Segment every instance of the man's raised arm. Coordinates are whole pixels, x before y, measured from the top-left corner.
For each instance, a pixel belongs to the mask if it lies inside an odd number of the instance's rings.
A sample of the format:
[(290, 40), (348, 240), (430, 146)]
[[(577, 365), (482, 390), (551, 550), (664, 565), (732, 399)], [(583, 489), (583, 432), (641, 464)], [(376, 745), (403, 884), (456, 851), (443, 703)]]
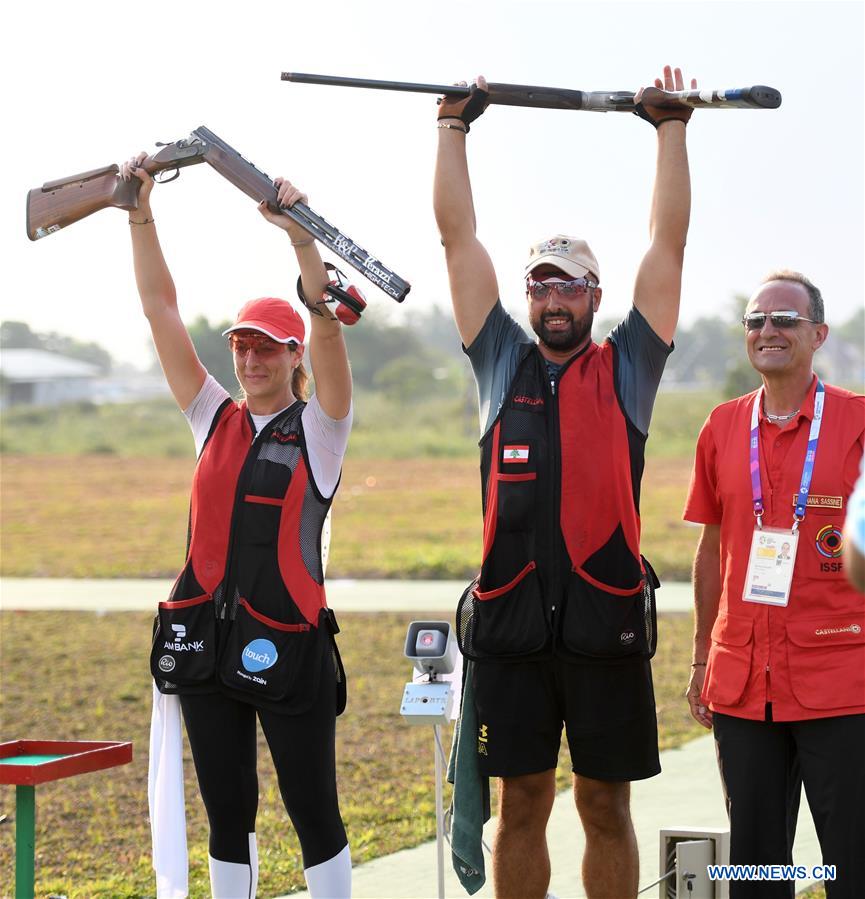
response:
[(436, 220), (445, 250), (455, 321), (463, 344), (467, 347), (473, 342), (498, 298), (496, 275), (489, 254), (476, 237), (476, 224), (466, 152), (467, 133), (471, 122), (483, 112), (487, 104), (486, 81), (479, 76), (476, 89), (469, 98), (444, 97), (438, 109), (438, 147), (434, 183), (434, 208)]
[[(686, 125), (692, 111), (690, 107), (672, 109), (650, 106), (638, 103), (637, 113), (657, 128), (658, 146), (657, 165), (650, 221), (650, 246), (639, 268), (634, 291), (634, 304), (655, 332), (668, 344), (672, 342), (678, 318), (683, 260), (690, 215), (691, 195), (689, 170), (686, 146)], [(681, 70), (665, 66), (663, 80), (656, 79), (655, 86), (669, 91), (684, 89)], [(696, 88), (696, 80), (691, 80), (691, 87)]]

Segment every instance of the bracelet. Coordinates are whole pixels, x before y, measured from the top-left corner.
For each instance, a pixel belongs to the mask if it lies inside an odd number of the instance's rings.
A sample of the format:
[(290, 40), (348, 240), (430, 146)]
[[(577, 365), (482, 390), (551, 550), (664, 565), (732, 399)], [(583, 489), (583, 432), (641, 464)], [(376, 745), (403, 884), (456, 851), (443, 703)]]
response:
[(153, 223), (156, 221), (152, 218), (148, 218), (141, 222), (135, 221), (130, 218), (127, 222), (131, 225), (145, 225)]
[(441, 129), (451, 129), (459, 131), (460, 133), (467, 134), (468, 132), (468, 128), (460, 128), (459, 126), (441, 121), (438, 121), (437, 127)]
[(291, 240), (291, 245), (294, 247), (300, 247), (309, 245), (315, 242), (315, 237), (310, 237), (303, 240), (297, 241)]
[(690, 667), (692, 668), (701, 667), (706, 667), (708, 663), (704, 662), (693, 662), (695, 663), (691, 663)]

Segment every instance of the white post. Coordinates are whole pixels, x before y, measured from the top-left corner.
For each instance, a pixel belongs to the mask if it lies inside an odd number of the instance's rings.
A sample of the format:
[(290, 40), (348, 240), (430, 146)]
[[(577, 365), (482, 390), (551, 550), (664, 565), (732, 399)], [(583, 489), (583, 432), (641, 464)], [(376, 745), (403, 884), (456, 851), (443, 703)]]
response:
[(443, 799), (443, 769), (440, 748), (441, 744), (441, 725), (434, 725), (435, 778), (435, 803), (436, 825), (437, 861), (438, 887), (438, 899), (445, 899), (444, 874), (444, 822)]

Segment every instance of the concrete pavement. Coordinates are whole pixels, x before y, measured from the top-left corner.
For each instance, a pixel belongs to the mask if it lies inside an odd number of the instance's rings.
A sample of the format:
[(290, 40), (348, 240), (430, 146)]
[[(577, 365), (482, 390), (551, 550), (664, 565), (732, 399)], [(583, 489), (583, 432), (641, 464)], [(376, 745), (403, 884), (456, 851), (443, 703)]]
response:
[[(661, 753), (662, 772), (658, 777), (632, 784), (632, 812), (641, 860), (640, 887), (650, 884), (660, 877), (660, 829), (694, 828), (727, 829), (727, 825), (712, 737), (708, 734), (679, 748)], [(437, 895), (436, 844), (429, 843), (374, 860), (353, 869), (353, 899), (431, 899)], [(552, 871), (550, 892), (560, 899), (585, 896), (579, 869), (585, 842), (570, 790), (557, 795), (547, 831)], [(801, 803), (794, 854), (795, 864), (809, 867), (821, 863), (821, 854), (805, 797)], [(460, 899), (467, 895), (456, 878), (446, 846), (445, 865), (445, 895), (450, 899)], [(475, 896), (486, 899), (493, 896), (490, 862), (487, 858), (487, 882)], [(491, 845), (496, 820), (491, 818), (484, 830), (485, 843)], [(663, 897), (657, 886), (642, 893), (642, 897)], [(293, 893), (291, 899), (310, 899), (307, 892)], [(811, 881), (799, 881), (797, 890), (805, 887)]]
[[(85, 609), (101, 611), (155, 610), (157, 602), (167, 597), (173, 581), (165, 579), (70, 579), (2, 578), (0, 582), (0, 609), (62, 610), (67, 609)], [(328, 604), (337, 612), (364, 611), (440, 611), (455, 612), (457, 602), (467, 582), (460, 580), (353, 580), (328, 579), (327, 584)], [(662, 612), (686, 612), (692, 609), (691, 584), (666, 583), (657, 593), (658, 610)]]

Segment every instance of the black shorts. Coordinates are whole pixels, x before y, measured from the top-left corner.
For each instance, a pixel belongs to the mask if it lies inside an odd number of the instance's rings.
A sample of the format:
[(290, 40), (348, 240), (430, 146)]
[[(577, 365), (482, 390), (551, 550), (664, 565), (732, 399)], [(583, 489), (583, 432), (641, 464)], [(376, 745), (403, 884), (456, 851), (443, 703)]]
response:
[(648, 778), (660, 773), (656, 718), (650, 661), (644, 659), (600, 664), (570, 662), (559, 657), (541, 661), (502, 663), (485, 661), (473, 664), (473, 690), (478, 722), (478, 761), (482, 775), (508, 777), (535, 773), (556, 768), (563, 724), (565, 725), (574, 774), (605, 781), (630, 781)]

